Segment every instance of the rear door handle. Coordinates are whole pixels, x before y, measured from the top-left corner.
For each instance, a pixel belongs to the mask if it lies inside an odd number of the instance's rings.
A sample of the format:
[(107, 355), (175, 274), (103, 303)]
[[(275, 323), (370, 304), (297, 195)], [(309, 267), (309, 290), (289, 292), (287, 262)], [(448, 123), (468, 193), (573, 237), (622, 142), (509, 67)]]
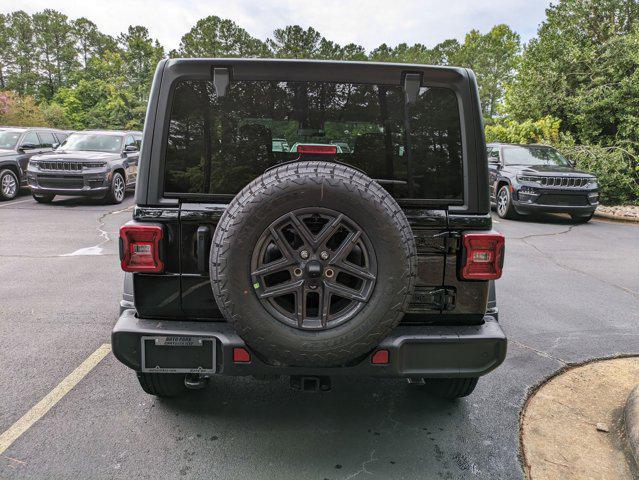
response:
[(196, 248), (197, 262), (197, 267), (199, 272), (204, 274), (208, 272), (209, 268), (208, 267), (209, 254), (211, 241), (211, 231), (209, 226), (200, 226), (197, 230), (196, 238), (197, 250)]

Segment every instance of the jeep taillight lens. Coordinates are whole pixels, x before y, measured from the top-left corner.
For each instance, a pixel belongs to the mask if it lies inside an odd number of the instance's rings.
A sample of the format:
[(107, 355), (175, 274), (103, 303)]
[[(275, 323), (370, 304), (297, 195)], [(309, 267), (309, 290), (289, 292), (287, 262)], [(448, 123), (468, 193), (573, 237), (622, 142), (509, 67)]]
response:
[(127, 224), (120, 228), (120, 247), (121, 267), (124, 271), (130, 272), (158, 273), (164, 271), (164, 265), (160, 258), (160, 251), (161, 241), (163, 237), (163, 229), (160, 225)]
[(461, 273), (461, 278), (465, 280), (493, 280), (501, 277), (504, 257), (505, 239), (501, 233), (467, 233), (462, 236), (463, 254)]

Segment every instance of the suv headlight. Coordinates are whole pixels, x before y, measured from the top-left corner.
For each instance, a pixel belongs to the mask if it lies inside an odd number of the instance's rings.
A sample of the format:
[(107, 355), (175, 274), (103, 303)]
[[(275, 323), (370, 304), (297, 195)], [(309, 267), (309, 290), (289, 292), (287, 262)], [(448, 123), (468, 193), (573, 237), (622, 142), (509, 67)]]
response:
[(86, 168), (97, 168), (104, 167), (106, 164), (106, 162), (83, 162), (83, 167)]
[(518, 175), (516, 177), (518, 182), (526, 182), (539, 183), (539, 177), (532, 176)]

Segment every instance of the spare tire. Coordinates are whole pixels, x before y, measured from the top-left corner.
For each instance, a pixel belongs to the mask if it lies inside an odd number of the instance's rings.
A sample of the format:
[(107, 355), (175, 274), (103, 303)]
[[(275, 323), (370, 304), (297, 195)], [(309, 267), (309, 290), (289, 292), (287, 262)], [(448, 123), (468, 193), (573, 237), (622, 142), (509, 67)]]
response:
[(322, 367), (343, 365), (368, 353), (399, 323), (412, 296), (416, 272), (416, 247), (410, 226), (402, 210), (392, 196), (376, 182), (362, 173), (342, 164), (314, 161), (285, 164), (268, 171), (245, 187), (229, 204), (214, 233), (211, 249), (210, 272), (214, 296), (221, 311), (245, 342), (267, 362), (277, 365)]

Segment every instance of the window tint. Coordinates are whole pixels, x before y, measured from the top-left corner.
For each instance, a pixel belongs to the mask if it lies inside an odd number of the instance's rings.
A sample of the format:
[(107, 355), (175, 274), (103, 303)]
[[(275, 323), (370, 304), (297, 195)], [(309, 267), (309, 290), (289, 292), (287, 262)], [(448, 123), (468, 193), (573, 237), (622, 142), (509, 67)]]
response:
[(54, 135), (55, 138), (56, 136), (57, 142), (60, 144), (64, 142), (64, 141), (68, 136), (68, 134), (60, 132), (55, 132)]
[(136, 135), (134, 136), (135, 144), (138, 148), (138, 150), (141, 150), (142, 142), (142, 136), (140, 135)]
[(53, 144), (58, 142), (56, 142), (56, 140), (51, 132), (42, 131), (38, 131), (38, 135), (40, 139), (41, 146), (45, 148), (52, 148)]
[(131, 135), (127, 135), (125, 139), (125, 148), (128, 146), (136, 146), (136, 144), (133, 136)]
[(21, 144), (30, 144), (35, 146), (39, 146), (40, 145), (40, 141), (35, 131), (28, 131), (24, 136), (21, 142)]
[(461, 131), (457, 98), (451, 90), (443, 88), (421, 88), (416, 103), (410, 105), (405, 119), (404, 91), (400, 86), (381, 86), (366, 84), (342, 84), (311, 82), (236, 81), (231, 83), (224, 97), (218, 99), (211, 81), (184, 81), (178, 83), (174, 91), (166, 154), (165, 192), (169, 194), (194, 193), (233, 195), (265, 170), (279, 163), (299, 159), (298, 146), (306, 144), (332, 146), (336, 152), (335, 159), (359, 168), (378, 181), (397, 198), (434, 199), (461, 199), (463, 186)]

